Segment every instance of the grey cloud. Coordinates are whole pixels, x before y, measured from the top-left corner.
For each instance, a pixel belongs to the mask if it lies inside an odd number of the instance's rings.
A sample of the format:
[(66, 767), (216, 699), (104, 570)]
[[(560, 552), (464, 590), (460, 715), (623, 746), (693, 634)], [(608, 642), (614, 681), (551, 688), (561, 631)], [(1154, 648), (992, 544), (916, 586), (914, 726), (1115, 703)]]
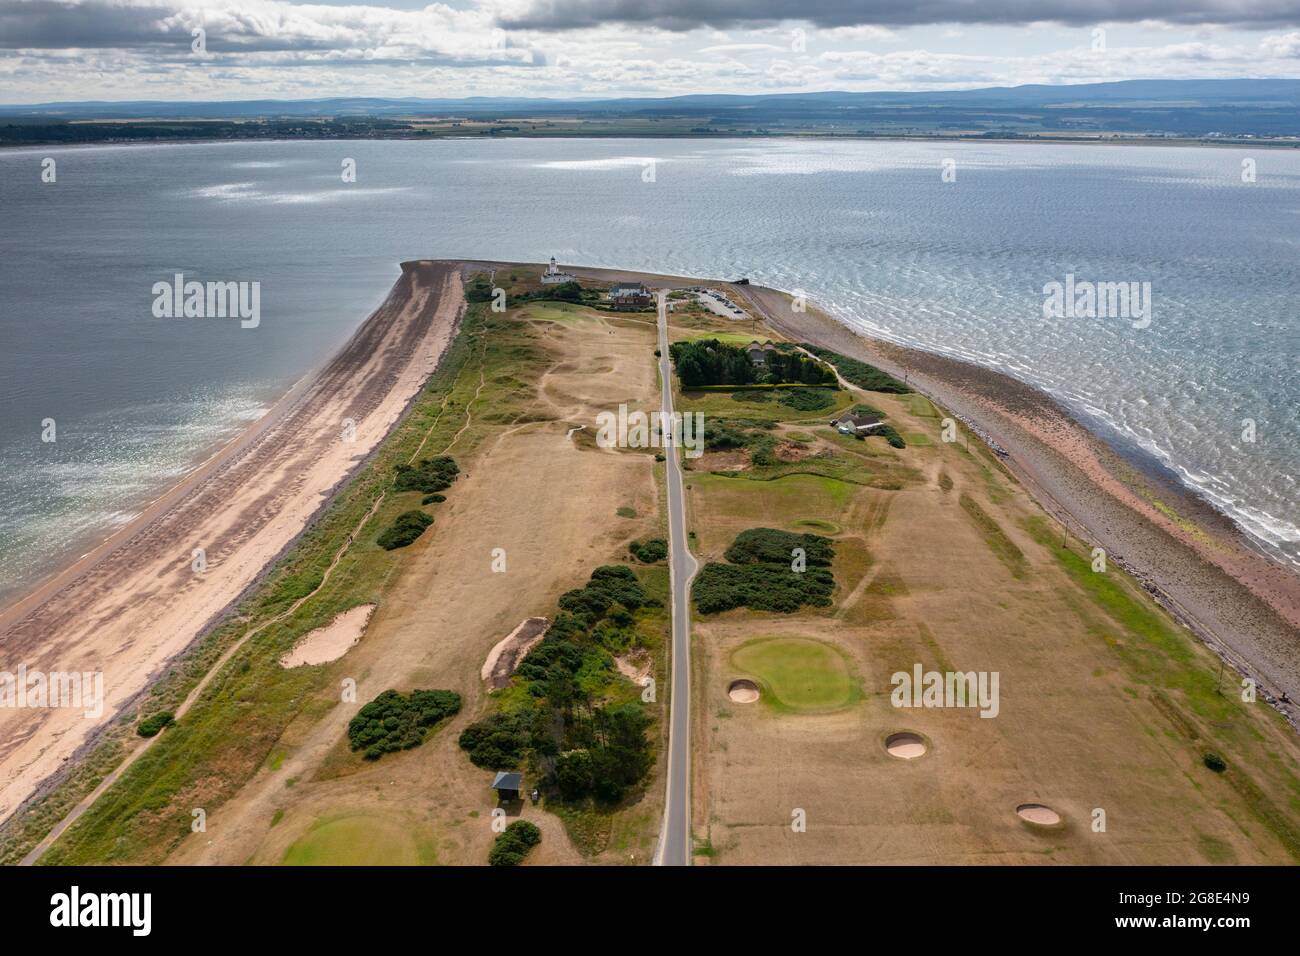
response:
[(441, 7), (418, 11), (402, 11), (358, 4), (332, 7), (227, 3), (201, 7), (174, 0), (0, 0), (0, 50), (23, 50), (35, 55), (47, 51), (119, 50), (161, 59), (190, 54), (193, 27), (204, 27), (209, 61), (261, 65), (357, 64), (386, 65), (418, 63), (425, 66), (545, 66), (543, 51), (520, 45), (499, 29), (493, 31), (488, 15)]
[(176, 38), (167, 38), (162, 22), (174, 12), (170, 8), (137, 6), (111, 6), (96, 3), (76, 5), (45, 0), (3, 0), (0, 4), (0, 47), (12, 49), (104, 48), (135, 47), (178, 42)]
[(523, 13), (499, 21), (506, 28), (560, 30), (590, 27), (613, 22), (644, 25), (679, 31), (705, 26), (719, 28), (769, 24), (786, 20), (808, 21), (819, 27), (874, 26), (901, 27), (932, 24), (1013, 25), (1049, 21), (1073, 25), (1154, 20), (1183, 25), (1232, 25), (1261, 28), (1300, 24), (1300, 0), (977, 0), (719, 0), (534, 0)]

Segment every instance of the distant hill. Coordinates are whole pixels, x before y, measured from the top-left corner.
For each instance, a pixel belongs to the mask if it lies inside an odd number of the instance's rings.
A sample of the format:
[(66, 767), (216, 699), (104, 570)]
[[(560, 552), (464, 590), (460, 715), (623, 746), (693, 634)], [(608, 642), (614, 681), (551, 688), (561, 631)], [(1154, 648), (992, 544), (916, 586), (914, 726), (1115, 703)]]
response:
[(832, 91), (750, 95), (736, 94), (695, 94), (667, 97), (581, 98), (569, 99), (502, 97), (435, 98), (394, 98), (345, 97), (297, 100), (189, 101), (86, 101), (0, 106), (1, 116), (32, 116), (72, 118), (143, 118), (158, 117), (245, 118), (255, 116), (387, 116), (450, 112), (465, 115), (494, 115), (523, 110), (535, 113), (641, 112), (646, 111), (785, 110), (807, 106), (819, 109), (888, 105), (1081, 106), (1092, 104), (1162, 105), (1183, 107), (1236, 105), (1294, 108), (1300, 106), (1300, 79), (1136, 80), (1070, 85), (1029, 85), (946, 91), (902, 92), (889, 91), (869, 92)]
[[(1071, 138), (1101, 135), (1200, 137), (1300, 137), (1300, 79), (1226, 79), (1222, 80), (1138, 80), (1072, 85), (1032, 85), (949, 91), (901, 92), (824, 92), (747, 95), (715, 94), (612, 99), (351, 97), (300, 100), (72, 102), (0, 106), (0, 143), (187, 138), (488, 135), (775, 135), (801, 133), (832, 135), (938, 135)], [(140, 129), (106, 128), (111, 120), (136, 120)], [(561, 127), (546, 124), (562, 117), (581, 121)]]

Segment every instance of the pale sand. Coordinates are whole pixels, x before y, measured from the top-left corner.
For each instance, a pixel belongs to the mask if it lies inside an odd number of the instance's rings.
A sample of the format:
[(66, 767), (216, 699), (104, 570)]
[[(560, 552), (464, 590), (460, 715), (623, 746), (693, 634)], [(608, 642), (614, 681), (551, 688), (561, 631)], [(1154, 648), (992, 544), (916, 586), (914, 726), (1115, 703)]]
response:
[[(8, 816), (180, 653), (258, 580), (396, 423), (437, 365), (460, 318), (463, 300), (458, 271), (450, 263), (407, 263), (385, 302), (320, 372), (299, 384), (266, 415), (102, 545), (0, 615), (0, 670), (104, 671), (105, 704), (101, 718), (83, 719), (80, 710), (0, 710), (0, 821)], [(206, 548), (207, 571), (200, 575), (191, 571), (191, 550)], [(355, 421), (354, 441), (341, 441), (345, 418)]]
[(280, 658), (280, 665), (286, 668), (327, 663), (338, 659), (359, 642), (376, 605), (360, 605), (338, 615), (326, 626), (313, 630), (302, 638), (291, 651)]
[(652, 658), (643, 651), (638, 651), (614, 657), (616, 668), (625, 678), (640, 686), (646, 686), (646, 679), (649, 675), (653, 662)]
[(756, 684), (750, 680), (740, 679), (732, 682), (728, 689), (728, 696), (731, 701), (744, 704), (756, 702), (760, 697), (760, 692)]
[(545, 617), (532, 617), (524, 620), (491, 649), (481, 669), (481, 679), (490, 682), (494, 690), (507, 687), (515, 669), (533, 647), (542, 640), (550, 623)]
[(915, 759), (924, 755), (927, 751), (926, 745), (921, 737), (913, 733), (904, 732), (891, 735), (885, 740), (886, 751), (893, 756), (907, 760)]
[(1035, 825), (1048, 826), (1053, 826), (1061, 822), (1060, 816), (1053, 810), (1046, 806), (1038, 804), (1023, 804), (1016, 808), (1017, 815), (1022, 819)]

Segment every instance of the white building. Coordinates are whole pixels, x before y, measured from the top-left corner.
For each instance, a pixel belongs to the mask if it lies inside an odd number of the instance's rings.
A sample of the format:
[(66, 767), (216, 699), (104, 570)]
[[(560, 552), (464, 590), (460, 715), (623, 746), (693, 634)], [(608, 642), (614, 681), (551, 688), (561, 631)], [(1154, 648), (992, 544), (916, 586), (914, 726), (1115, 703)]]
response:
[(555, 257), (551, 257), (548, 267), (541, 277), (542, 284), (560, 284), (573, 281), (577, 281), (575, 276), (559, 271)]

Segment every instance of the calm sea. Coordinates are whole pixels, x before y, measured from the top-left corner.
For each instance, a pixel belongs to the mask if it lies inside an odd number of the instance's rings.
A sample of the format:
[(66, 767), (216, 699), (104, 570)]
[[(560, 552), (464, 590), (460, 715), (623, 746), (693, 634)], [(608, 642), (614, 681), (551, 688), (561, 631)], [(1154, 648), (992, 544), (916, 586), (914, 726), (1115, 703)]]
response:
[[(331, 354), (383, 298), (404, 258), (459, 257), (559, 261), (705, 276), (736, 277), (807, 292), (845, 322), (876, 335), (974, 360), (1043, 386), (1111, 438), (1151, 454), (1237, 522), (1266, 549), (1300, 567), (1300, 151), (1035, 145), (782, 141), (468, 140), (435, 142), (247, 143), (0, 151), (0, 600), (21, 589), (121, 524)], [(180, 272), (188, 279), (261, 282), (261, 325), (244, 330), (235, 319), (155, 319), (152, 286)], [(1044, 318), (1044, 285), (1086, 281), (1150, 283), (1151, 323), (1142, 329), (1126, 318)], [(43, 158), (55, 159), (56, 183), (41, 182)], [(341, 181), (346, 159), (355, 160), (356, 183)], [(1254, 160), (1254, 182), (1243, 182), (1243, 160)]]

